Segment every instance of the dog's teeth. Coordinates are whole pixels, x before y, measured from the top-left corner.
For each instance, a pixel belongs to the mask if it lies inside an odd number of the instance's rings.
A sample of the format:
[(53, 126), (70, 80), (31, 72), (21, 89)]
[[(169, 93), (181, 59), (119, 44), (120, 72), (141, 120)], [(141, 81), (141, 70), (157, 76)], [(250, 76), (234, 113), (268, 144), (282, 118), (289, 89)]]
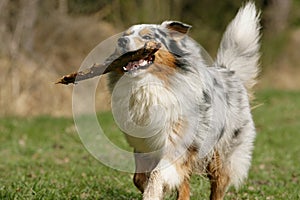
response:
[(142, 59), (138, 61), (133, 61), (128, 63), (127, 66), (122, 67), (124, 68), (122, 69), (126, 72), (139, 69), (141, 67), (143, 67), (153, 62), (149, 61), (151, 60), (146, 60)]
[(142, 66), (147, 65), (148, 62), (145, 60), (143, 60), (140, 65)]

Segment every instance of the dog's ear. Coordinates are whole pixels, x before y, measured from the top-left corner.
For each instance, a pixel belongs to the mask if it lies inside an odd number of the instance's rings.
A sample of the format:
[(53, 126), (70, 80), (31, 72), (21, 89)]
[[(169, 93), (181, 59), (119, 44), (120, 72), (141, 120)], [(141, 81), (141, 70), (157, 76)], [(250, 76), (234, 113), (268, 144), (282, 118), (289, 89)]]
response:
[(163, 27), (169, 29), (169, 30), (178, 32), (182, 34), (187, 34), (190, 29), (192, 26), (189, 25), (178, 21), (165, 21), (160, 25)]

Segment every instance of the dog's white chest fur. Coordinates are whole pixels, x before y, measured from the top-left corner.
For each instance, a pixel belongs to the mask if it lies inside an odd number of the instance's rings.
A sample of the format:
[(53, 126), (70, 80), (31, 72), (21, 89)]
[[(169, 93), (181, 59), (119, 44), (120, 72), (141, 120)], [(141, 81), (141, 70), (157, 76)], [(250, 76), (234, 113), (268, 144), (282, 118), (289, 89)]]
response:
[(126, 75), (121, 78), (116, 85), (112, 94), (112, 109), (115, 120), (119, 127), (126, 135), (128, 141), (138, 152), (147, 152), (157, 150), (161, 148), (165, 145), (166, 140), (171, 124), (179, 119), (180, 107), (175, 95), (170, 91), (162, 81), (151, 74), (146, 74), (141, 77), (131, 77)]

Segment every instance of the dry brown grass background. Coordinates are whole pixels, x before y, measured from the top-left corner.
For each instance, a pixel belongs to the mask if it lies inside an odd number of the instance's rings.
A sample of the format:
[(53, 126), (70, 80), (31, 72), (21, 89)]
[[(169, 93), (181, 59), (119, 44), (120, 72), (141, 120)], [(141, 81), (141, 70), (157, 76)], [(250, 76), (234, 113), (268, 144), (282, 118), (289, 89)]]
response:
[[(71, 107), (72, 99), (72, 91), (73, 85), (65, 86), (53, 84), (59, 77), (65, 74), (78, 70), (83, 60), (94, 47), (103, 40), (112, 35), (118, 32), (117, 30), (107, 23), (101, 21), (97, 21), (94, 17), (83, 17), (71, 18), (54, 16), (45, 23), (37, 27), (36, 32), (36, 39), (34, 57), (21, 52), (13, 59), (8, 56), (4, 56), (0, 57), (0, 69), (1, 67), (0, 80), (1, 89), (0, 96), (0, 115), (22, 115), (20, 116), (50, 114), (58, 116), (65, 115), (72, 115)], [(107, 96), (107, 90), (104, 88), (97, 93), (97, 101), (102, 103), (97, 104), (99, 110), (107, 110), (110, 106), (108, 101), (104, 101)], [(99, 84), (105, 86), (104, 80)]]

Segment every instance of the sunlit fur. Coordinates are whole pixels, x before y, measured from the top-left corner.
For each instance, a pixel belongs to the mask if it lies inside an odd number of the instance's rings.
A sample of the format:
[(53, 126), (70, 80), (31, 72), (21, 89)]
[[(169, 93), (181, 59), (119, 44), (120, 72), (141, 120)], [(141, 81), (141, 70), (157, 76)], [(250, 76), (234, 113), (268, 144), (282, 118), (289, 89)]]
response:
[(134, 178), (135, 185), (143, 192), (143, 200), (154, 200), (162, 199), (165, 189), (176, 189), (178, 193), (178, 199), (190, 199), (189, 180), (192, 173), (207, 174), (211, 182), (211, 199), (223, 199), (225, 193), (230, 184), (238, 187), (247, 176), (251, 161), (251, 157), (255, 135), (255, 130), (248, 98), (255, 81), (258, 72), (259, 28), (259, 18), (253, 3), (248, 3), (240, 10), (235, 18), (228, 27), (221, 42), (216, 61), (211, 63), (205, 59), (205, 52), (186, 34), (191, 26), (178, 22), (167, 21), (159, 25), (136, 25), (127, 30), (120, 39), (116, 52), (122, 53), (140, 48), (148, 41), (154, 40), (164, 45), (155, 55), (155, 62), (147, 68), (124, 73), (116, 72), (110, 72), (110, 86), (112, 94), (112, 108), (116, 122), (125, 135), (128, 142), (135, 149), (136, 171)]

